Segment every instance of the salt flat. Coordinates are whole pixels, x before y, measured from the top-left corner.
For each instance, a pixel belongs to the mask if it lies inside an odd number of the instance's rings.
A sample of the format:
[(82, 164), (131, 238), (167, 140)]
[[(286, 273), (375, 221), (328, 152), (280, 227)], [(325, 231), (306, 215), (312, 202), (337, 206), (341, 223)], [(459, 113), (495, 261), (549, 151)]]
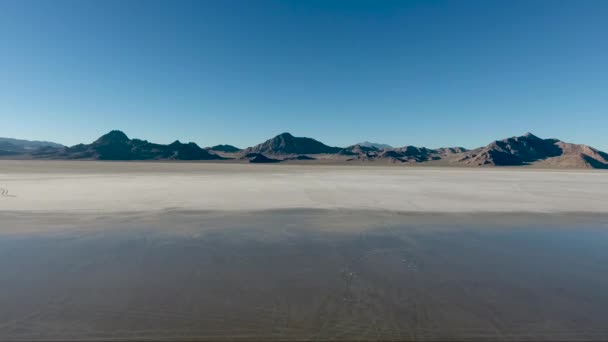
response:
[(560, 171), (529, 169), (478, 169), (393, 167), (220, 164), (202, 163), (163, 163), (52, 161), (4, 161), (0, 162), (0, 211), (85, 211), (102, 212), (153, 211), (169, 209), (243, 211), (300, 208), (325, 209), (358, 209), (415, 212), (587, 212), (604, 213), (608, 211), (608, 172), (588, 171)]
[(230, 340), (552, 340), (608, 340), (608, 198), (608, 172), (556, 171), (528, 169), (481, 169), (224, 164), (218, 163), (144, 163), (41, 161), (0, 161), (0, 341), (58, 340)]

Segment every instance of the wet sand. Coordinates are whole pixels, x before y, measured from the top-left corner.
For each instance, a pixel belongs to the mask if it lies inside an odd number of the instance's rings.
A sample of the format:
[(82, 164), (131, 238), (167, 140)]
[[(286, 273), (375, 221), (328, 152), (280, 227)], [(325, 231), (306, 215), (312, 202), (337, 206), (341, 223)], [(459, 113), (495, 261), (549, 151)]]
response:
[[(0, 340), (160, 340), (164, 339), (289, 340), (607, 340), (608, 329), (608, 217), (601, 215), (518, 214), (519, 220), (505, 222), (503, 214), (425, 214), (341, 210), (282, 210), (245, 213), (171, 211), (153, 214), (117, 214), (108, 216), (11, 212), (0, 213), (3, 224), (14, 226), (0, 235)], [(21, 226), (54, 226), (41, 233), (14, 233)]]
[[(392, 168), (321, 167), (312, 169), (277, 166), (136, 163), (0, 162), (0, 263), (0, 340), (469, 340), (608, 340), (608, 210), (604, 199), (607, 173), (492, 170), (407, 170)], [(423, 210), (435, 202), (435, 210)], [(460, 194), (464, 185), (472, 188)]]

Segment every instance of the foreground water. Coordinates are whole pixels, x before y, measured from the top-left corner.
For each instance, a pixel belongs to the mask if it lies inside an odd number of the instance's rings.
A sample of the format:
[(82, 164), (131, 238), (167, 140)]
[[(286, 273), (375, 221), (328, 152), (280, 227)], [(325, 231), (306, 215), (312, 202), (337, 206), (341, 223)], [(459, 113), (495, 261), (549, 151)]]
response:
[(608, 218), (603, 216), (530, 214), (436, 215), (353, 211), (285, 210), (249, 213), (166, 212), (155, 214), (118, 214), (98, 217), (75, 214), (3, 213), (0, 234), (0, 340), (216, 339), (283, 340), (297, 339), (394, 340), (608, 340)]

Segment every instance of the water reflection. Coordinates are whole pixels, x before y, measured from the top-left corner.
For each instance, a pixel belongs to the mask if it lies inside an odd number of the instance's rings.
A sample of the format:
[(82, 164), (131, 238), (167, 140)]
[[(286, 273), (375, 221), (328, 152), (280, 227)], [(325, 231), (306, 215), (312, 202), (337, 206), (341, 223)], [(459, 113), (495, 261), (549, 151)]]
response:
[(435, 224), (394, 214), (343, 212), (339, 215), (318, 211), (287, 211), (214, 216), (174, 214), (184, 221), (174, 227), (161, 220), (158, 226), (138, 220), (117, 224), (109, 230), (80, 230), (51, 234), (8, 235), (0, 237), (0, 339), (194, 339), (373, 339), (380, 340), (495, 339), (608, 340), (608, 225), (602, 219), (578, 225), (554, 227), (553, 218), (536, 218), (533, 225), (516, 224), (497, 228), (487, 216), (466, 219), (464, 223), (446, 217)]

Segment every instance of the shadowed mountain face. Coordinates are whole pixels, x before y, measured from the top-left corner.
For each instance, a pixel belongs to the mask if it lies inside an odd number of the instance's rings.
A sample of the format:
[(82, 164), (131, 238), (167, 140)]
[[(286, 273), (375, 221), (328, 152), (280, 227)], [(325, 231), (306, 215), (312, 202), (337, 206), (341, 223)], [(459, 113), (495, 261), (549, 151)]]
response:
[(239, 159), (243, 160), (247, 160), (251, 163), (277, 163), (282, 161), (278, 159), (276, 159), (270, 158), (261, 153), (253, 152), (249, 152), (244, 155)]
[(316, 158), (305, 155), (299, 155), (292, 157), (288, 157), (283, 160), (292, 160), (305, 161), (316, 160)]
[(530, 133), (526, 133), (525, 135), (496, 141), (484, 147), (469, 151), (460, 155), (456, 162), (460, 164), (482, 166), (482, 165), (511, 166), (534, 164), (558, 167), (603, 168), (608, 168), (608, 159), (606, 154), (602, 152), (587, 146), (567, 143), (554, 139), (542, 139)]
[(210, 147), (206, 148), (207, 150), (212, 151), (229, 153), (233, 153), (241, 151), (242, 150), (234, 146), (226, 144), (219, 144), (221, 145), (217, 145)]
[(608, 154), (588, 146), (584, 145), (567, 143), (558, 141), (555, 144), (561, 149), (562, 153), (560, 156), (546, 159), (539, 164), (551, 167), (556, 166), (574, 168), (585, 168), (608, 169)]
[(248, 148), (243, 152), (248, 153), (252, 152), (270, 154), (334, 154), (339, 152), (341, 148), (328, 146), (314, 139), (302, 137), (295, 137), (288, 133), (283, 133), (273, 138), (268, 140), (261, 144)]
[(32, 155), (39, 158), (64, 159), (83, 159), (106, 160), (161, 160), (165, 159), (174, 160), (207, 160), (222, 159), (221, 157), (213, 154), (193, 143), (184, 144), (178, 141), (176, 141), (169, 145), (155, 144), (144, 140), (134, 139), (129, 139), (125, 133), (115, 130), (104, 135), (91, 144), (81, 144), (61, 149), (46, 149), (35, 151)]

